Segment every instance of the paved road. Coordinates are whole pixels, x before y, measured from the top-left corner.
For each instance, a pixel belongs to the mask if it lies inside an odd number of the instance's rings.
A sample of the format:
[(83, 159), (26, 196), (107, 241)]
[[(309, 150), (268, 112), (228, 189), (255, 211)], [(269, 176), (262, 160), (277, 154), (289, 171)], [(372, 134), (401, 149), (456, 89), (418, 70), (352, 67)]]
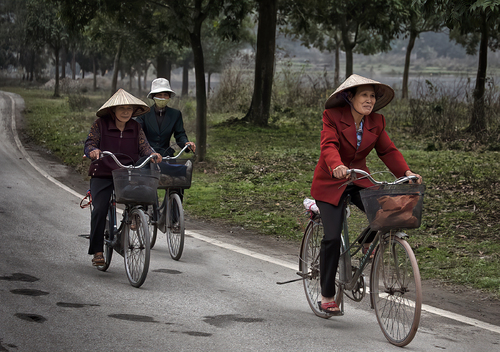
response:
[[(13, 115), (24, 105), (19, 96), (0, 92), (0, 224), (0, 351), (292, 351), (401, 351), (385, 341), (367, 301), (346, 306), (346, 316), (325, 320), (315, 317), (308, 308), (300, 282), (278, 286), (275, 282), (295, 278), (296, 252), (271, 239), (247, 236), (244, 231), (222, 232), (207, 225), (189, 225), (183, 258), (178, 262), (170, 259), (163, 234), (153, 251), (150, 272), (144, 285), (139, 289), (131, 287), (127, 281), (121, 257), (115, 256), (108, 272), (99, 272), (90, 265), (86, 239), (80, 236), (89, 232), (89, 212), (79, 208), (80, 195), (86, 190), (62, 165), (49, 162), (34, 149), (25, 150), (16, 137)], [(499, 350), (500, 327), (475, 321), (461, 322), (459, 317), (448, 318), (425, 310), (417, 337), (406, 349), (413, 351), (476, 351)]]

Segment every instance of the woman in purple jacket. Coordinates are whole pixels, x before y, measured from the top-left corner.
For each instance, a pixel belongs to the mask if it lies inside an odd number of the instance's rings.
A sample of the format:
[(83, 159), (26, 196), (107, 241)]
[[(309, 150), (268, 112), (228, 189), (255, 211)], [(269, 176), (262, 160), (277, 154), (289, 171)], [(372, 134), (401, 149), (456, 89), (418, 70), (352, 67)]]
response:
[(117, 169), (118, 165), (108, 156), (100, 158), (101, 151), (109, 151), (114, 154), (121, 153), (117, 157), (123, 165), (135, 164), (140, 158), (154, 154), (158, 156), (152, 162), (160, 162), (162, 157), (151, 148), (139, 123), (131, 118), (149, 111), (149, 107), (139, 99), (122, 89), (119, 89), (97, 112), (98, 119), (94, 122), (86, 140), (84, 150), (85, 156), (92, 160), (89, 170), (90, 182), (90, 190), (92, 197), (93, 210), (91, 216), (90, 243), (88, 253), (93, 255), (92, 264), (97, 267), (105, 264), (103, 253), (105, 224), (109, 201), (113, 190), (112, 170)]

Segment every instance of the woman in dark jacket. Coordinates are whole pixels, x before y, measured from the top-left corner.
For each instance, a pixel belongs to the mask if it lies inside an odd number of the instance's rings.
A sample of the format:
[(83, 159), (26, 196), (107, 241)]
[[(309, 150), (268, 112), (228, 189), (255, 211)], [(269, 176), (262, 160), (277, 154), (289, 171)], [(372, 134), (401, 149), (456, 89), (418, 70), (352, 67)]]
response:
[[(375, 112), (388, 104), (394, 98), (394, 91), (387, 85), (356, 75), (352, 75), (327, 99), (323, 116), (323, 129), (321, 133), (321, 148), (320, 157), (314, 173), (311, 192), (320, 210), (324, 229), (324, 236), (321, 243), (320, 258), (320, 279), (322, 295), (321, 309), (334, 315), (340, 311), (334, 299), (335, 293), (335, 280), (340, 254), (340, 249), (343, 203), (344, 199), (349, 195), (356, 206), (365, 211), (358, 191), (372, 185), (368, 179), (355, 180), (353, 185), (345, 185), (348, 169), (357, 168), (369, 172), (365, 159), (374, 148), (380, 158), (396, 177), (415, 175), (419, 178), (418, 182), (421, 183), (421, 177), (410, 170), (403, 156), (390, 139), (385, 130), (385, 117)], [(365, 243), (364, 252), (370, 244)], [(372, 242), (370, 236), (366, 242)]]
[(158, 78), (153, 80), (151, 90), (147, 97), (153, 99), (154, 103), (150, 110), (146, 113), (139, 116), (135, 119), (141, 126), (152, 148), (156, 151), (164, 156), (172, 156), (174, 151), (170, 146), (170, 140), (173, 135), (179, 147), (183, 148), (186, 144), (190, 145), (190, 149), (195, 151), (196, 147), (194, 142), (189, 142), (183, 125), (182, 114), (179, 110), (169, 107), (168, 104), (171, 98), (175, 97), (175, 92), (171, 89), (169, 81), (163, 78)]
[[(171, 89), (169, 81), (164, 78), (158, 78), (152, 81), (151, 90), (147, 97), (154, 101), (150, 111), (137, 117), (136, 121), (140, 123), (152, 148), (163, 156), (174, 156), (174, 149), (170, 147), (170, 141), (173, 134), (178, 146), (182, 148), (186, 145), (189, 145), (189, 149), (195, 152), (196, 146), (194, 142), (189, 142), (183, 125), (182, 113), (178, 110), (168, 106), (169, 100), (175, 96), (175, 92)], [(159, 164), (160, 169), (162, 174), (170, 175), (173, 172), (172, 166), (165, 162)], [(158, 227), (161, 231), (165, 232), (166, 213), (164, 211), (159, 220)], [(176, 192), (183, 200), (183, 189), (170, 189), (171, 192)], [(180, 171), (173, 171), (185, 173), (185, 167)]]
[(91, 263), (95, 266), (101, 266), (105, 264), (105, 260), (103, 256), (105, 224), (109, 201), (113, 190), (112, 170), (117, 169), (118, 165), (109, 155), (100, 159), (101, 151), (109, 151), (114, 154), (121, 153), (117, 157), (123, 165), (130, 165), (136, 163), (140, 158), (154, 154), (158, 156), (154, 162), (160, 162), (162, 157), (151, 148), (139, 123), (130, 118), (146, 112), (150, 109), (146, 104), (123, 89), (119, 89), (97, 112), (98, 119), (94, 122), (86, 140), (84, 150), (85, 156), (93, 160), (89, 168), (90, 184), (90, 190), (92, 197), (93, 210), (91, 216), (91, 222), (90, 243), (88, 253), (94, 255)]

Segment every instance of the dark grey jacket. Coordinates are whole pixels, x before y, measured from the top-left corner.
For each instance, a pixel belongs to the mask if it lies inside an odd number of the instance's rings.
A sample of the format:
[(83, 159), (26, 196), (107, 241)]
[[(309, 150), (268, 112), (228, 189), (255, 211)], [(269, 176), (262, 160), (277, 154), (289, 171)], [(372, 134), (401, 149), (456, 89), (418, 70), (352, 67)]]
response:
[(155, 108), (153, 105), (149, 112), (135, 118), (140, 124), (145, 133), (147, 139), (152, 148), (163, 156), (168, 155), (172, 155), (172, 149), (168, 150), (170, 146), (170, 140), (173, 135), (178, 145), (182, 148), (188, 140), (188, 139), (183, 126), (182, 114), (179, 110), (168, 107), (165, 107), (164, 118), (160, 128), (158, 125), (155, 113)]

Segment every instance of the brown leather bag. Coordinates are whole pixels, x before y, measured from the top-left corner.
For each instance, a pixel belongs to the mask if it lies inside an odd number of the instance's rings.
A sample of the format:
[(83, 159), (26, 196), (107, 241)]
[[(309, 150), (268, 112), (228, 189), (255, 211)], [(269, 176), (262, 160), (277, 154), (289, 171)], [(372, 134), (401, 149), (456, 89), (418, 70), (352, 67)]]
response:
[(393, 228), (416, 227), (418, 220), (413, 214), (413, 209), (417, 204), (419, 199), (419, 195), (403, 195), (391, 196), (387, 195), (379, 198), (378, 201), (381, 207), (381, 209), (377, 211), (375, 218), (370, 224), (372, 229), (376, 230), (389, 227)]

